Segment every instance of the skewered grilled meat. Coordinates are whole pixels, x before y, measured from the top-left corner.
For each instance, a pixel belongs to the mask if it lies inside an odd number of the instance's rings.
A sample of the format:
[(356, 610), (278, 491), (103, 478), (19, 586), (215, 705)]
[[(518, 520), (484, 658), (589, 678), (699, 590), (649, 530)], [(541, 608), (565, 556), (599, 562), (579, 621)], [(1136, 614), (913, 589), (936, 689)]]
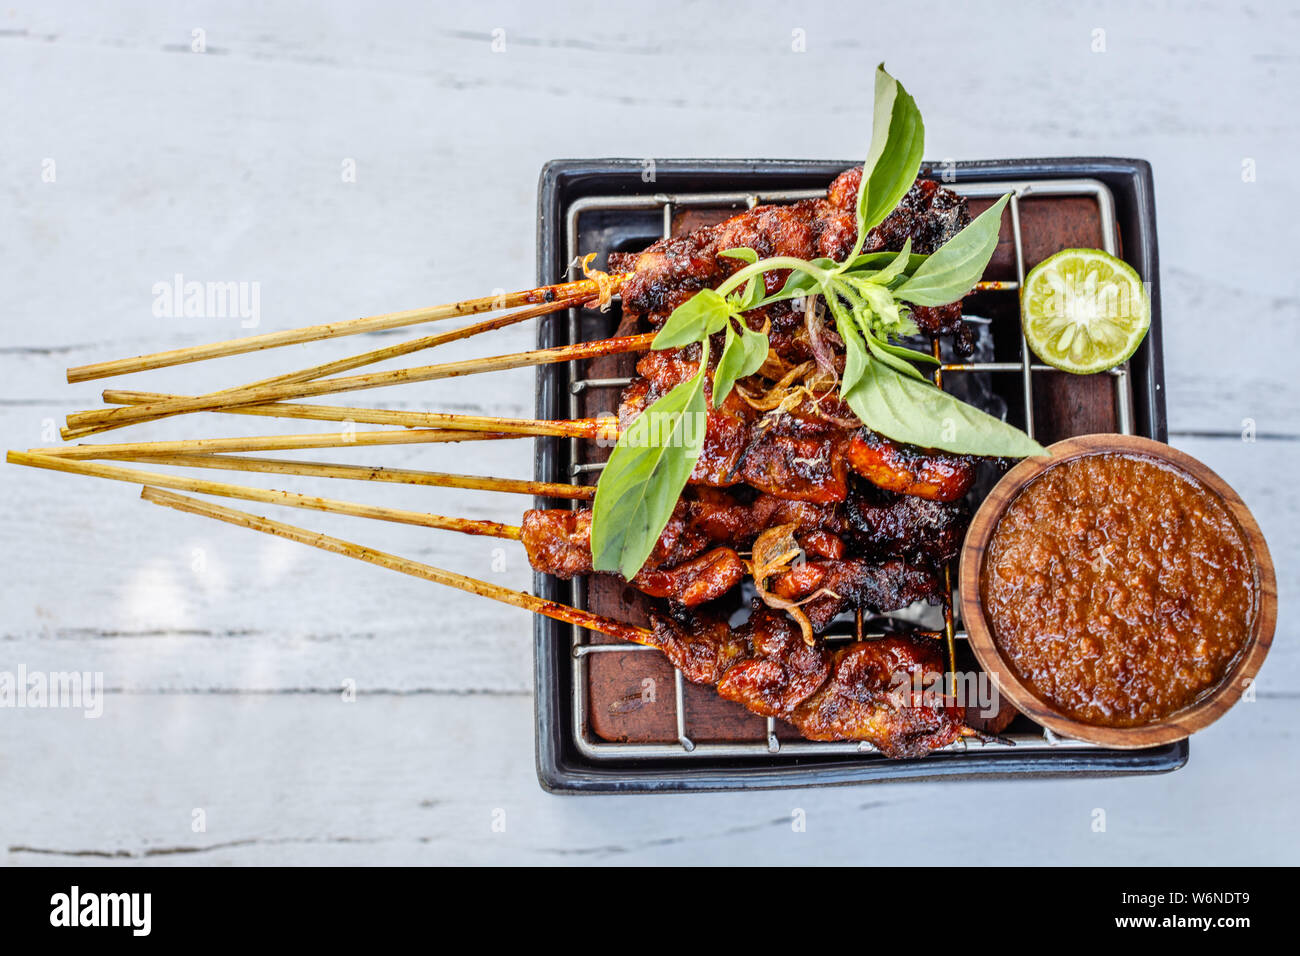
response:
[(845, 454), (852, 469), (879, 487), (904, 494), (944, 502), (956, 501), (968, 491), (975, 478), (977, 458), (897, 443), (865, 428), (855, 433), (847, 444)]
[[(644, 593), (691, 606), (717, 599), (739, 583), (745, 573), (745, 565), (733, 547), (713, 545), (749, 546), (761, 530), (775, 523), (792, 523), (801, 531), (800, 542), (810, 556), (831, 559), (843, 557), (845, 548), (837, 533), (849, 530), (840, 509), (761, 496), (746, 506), (723, 493), (712, 492), (706, 500), (680, 500), (645, 566), (630, 583)], [(520, 536), (533, 569), (565, 578), (593, 572), (590, 536), (592, 513), (589, 509), (537, 509), (524, 512)]]
[[(711, 600), (728, 587), (739, 555), (762, 531), (787, 524), (802, 553), (796, 564), (767, 578), (764, 591), (773, 602), (798, 601), (814, 632), (822, 632), (841, 612), (856, 607), (879, 613), (942, 598), (942, 584), (931, 566), (952, 557), (966, 515), (950, 502), (963, 495), (973, 479), (975, 458), (904, 447), (855, 426), (856, 416), (832, 393), (817, 387), (771, 409), (776, 400), (734, 390), (718, 408), (708, 404), (703, 447), (688, 489), (634, 586), (685, 605)], [(942, 669), (938, 650), (924, 639), (896, 638), (839, 651), (809, 646), (799, 628), (781, 612), (759, 606), (749, 621), (733, 632), (724, 622), (701, 619), (687, 627), (657, 620), (656, 643), (693, 682), (716, 683), (720, 694), (761, 714), (788, 719), (811, 739), (867, 739), (892, 756), (918, 755), (965, 733), (957, 715), (888, 696), (891, 675), (913, 668)], [(715, 225), (658, 242), (637, 256), (610, 256), (610, 269), (631, 273), (621, 290), (625, 321), (658, 323), (699, 289), (717, 285), (744, 263), (718, 253), (741, 245), (767, 255), (844, 258), (854, 245), (859, 169), (838, 177), (825, 198), (782, 207), (760, 207)], [(917, 252), (932, 252), (969, 222), (965, 201), (932, 183), (917, 182), (902, 203), (868, 238), (863, 251), (900, 250), (908, 237)], [(842, 341), (788, 301), (746, 314), (752, 328), (767, 326), (774, 359), (792, 366), (815, 357), (823, 372), (842, 372)], [(566, 576), (591, 572), (589, 512), (528, 512), (522, 537), (534, 567)], [(625, 429), (653, 402), (699, 372), (700, 348), (650, 351), (637, 362), (638, 378), (621, 395), (619, 419)], [(919, 328), (932, 334), (949, 334), (961, 328), (961, 306), (912, 310)], [(768, 291), (779, 289), (785, 274), (768, 274)], [(881, 485), (879, 490), (851, 478), (854, 471)], [(709, 351), (713, 363), (721, 353), (720, 340)]]
[[(771, 524), (746, 521), (777, 512), (765, 504), (776, 500), (764, 497), (762, 507), (704, 505), (700, 502), (680, 502), (650, 558), (631, 584), (640, 591), (691, 606), (718, 599), (737, 585), (745, 574), (745, 563), (729, 545), (705, 550), (720, 536), (730, 545), (744, 546)], [(822, 631), (843, 611), (858, 607), (875, 613), (896, 610), (919, 601), (941, 601), (940, 580), (931, 570), (895, 559), (881, 563), (844, 557), (844, 542), (830, 532), (814, 525), (797, 537), (809, 558), (773, 579), (770, 590), (785, 600), (800, 601), (813, 595), (803, 608), (816, 632)], [(591, 572), (591, 511), (552, 509), (525, 511), (521, 535), (529, 562), (536, 570), (566, 578)]]
[[(662, 321), (675, 308), (701, 288), (716, 286), (745, 263), (718, 254), (734, 247), (752, 247), (760, 257), (789, 256), (805, 259), (824, 257), (841, 260), (851, 252), (857, 236), (855, 206), (862, 168), (856, 167), (840, 175), (829, 188), (827, 197), (781, 206), (759, 206), (719, 223), (657, 241), (637, 256), (610, 256), (610, 269), (634, 272), (621, 289), (624, 312), (643, 315), (653, 323)], [(915, 252), (931, 253), (970, 222), (966, 201), (931, 181), (918, 180), (893, 212), (867, 235), (863, 251), (900, 250), (908, 237)], [(766, 277), (768, 292), (775, 292), (785, 281), (786, 272), (771, 272)]]
[(688, 510), (693, 526), (708, 535), (711, 541), (739, 546), (751, 544), (762, 530), (776, 525), (791, 524), (801, 538), (821, 533), (838, 536), (851, 529), (839, 503), (818, 504), (813, 502), (780, 498), (769, 494), (759, 493), (747, 502), (728, 490), (699, 486), (689, 489), (690, 496), (683, 503)]
[[(712, 545), (749, 546), (763, 529), (779, 524), (792, 523), (809, 553), (830, 558), (842, 556), (844, 548), (837, 535), (850, 530), (841, 508), (780, 499), (763, 494), (747, 505), (715, 489), (699, 489), (706, 497), (680, 500), (645, 565), (651, 569), (671, 569), (700, 555)], [(590, 539), (592, 516), (591, 509), (535, 509), (524, 512), (520, 535), (533, 568), (565, 578), (593, 572)]]
[[(740, 582), (745, 572), (744, 563), (732, 548), (721, 547), (705, 552), (711, 541), (709, 535), (691, 525), (685, 505), (680, 502), (647, 563), (632, 581), (632, 585), (650, 596), (668, 598), (686, 606), (694, 606), (720, 597)], [(548, 509), (526, 511), (521, 525), (521, 539), (533, 569), (566, 578), (593, 572), (590, 539), (592, 512), (588, 510)]]
[(867, 557), (899, 556), (916, 563), (937, 566), (954, 559), (959, 552), (969, 518), (968, 510), (960, 504), (939, 502), (882, 490), (864, 482), (858, 482), (852, 490), (845, 506), (845, 515), (851, 527), (848, 537), (855, 551)]
[[(840, 509), (761, 496), (751, 505), (713, 501), (680, 501), (646, 565), (630, 583), (643, 592), (691, 607), (718, 598), (736, 585), (745, 573), (744, 563), (733, 548), (750, 545), (761, 531), (790, 519), (807, 560), (775, 577), (770, 589), (784, 599), (799, 600), (817, 594), (804, 606), (815, 631), (823, 631), (838, 614), (853, 607), (883, 613), (923, 600), (934, 602), (941, 598), (940, 582), (932, 571), (897, 559), (879, 563), (845, 556), (844, 544), (837, 533), (849, 530)], [(525, 512), (520, 535), (531, 564), (536, 570), (566, 578), (593, 572), (590, 544), (591, 510), (545, 509)]]
[(798, 629), (786, 617), (757, 604), (747, 623), (733, 630), (725, 621), (699, 616), (683, 624), (662, 616), (655, 617), (651, 641), (694, 684), (715, 684), (720, 697), (738, 702), (756, 714), (788, 721), (806, 738), (816, 740), (866, 740), (890, 758), (916, 757), (975, 733), (965, 726), (963, 709), (956, 706), (931, 706), (913, 694), (913, 678), (942, 672), (942, 656), (934, 642), (907, 635), (854, 644), (837, 650), (805, 645)]
[[(850, 469), (884, 488), (941, 501), (952, 501), (964, 495), (975, 478), (975, 457), (899, 444), (865, 429), (852, 429), (842, 422), (853, 420), (851, 411), (831, 393), (789, 409), (760, 415), (734, 389), (719, 408), (709, 407), (703, 449), (691, 476), (691, 483), (722, 487), (744, 483), (778, 497), (823, 503), (845, 501)], [(641, 377), (624, 390), (618, 419), (627, 426), (654, 401), (698, 372), (698, 354), (692, 361), (689, 349), (650, 352), (637, 363)]]
[(832, 652), (830, 678), (796, 708), (790, 720), (809, 741), (867, 740), (891, 758), (920, 757), (963, 736), (979, 736), (964, 723), (964, 708), (955, 706), (937, 707), (917, 698), (910, 683), (915, 675), (937, 674), (943, 671), (942, 657), (936, 642), (911, 635), (851, 644)]

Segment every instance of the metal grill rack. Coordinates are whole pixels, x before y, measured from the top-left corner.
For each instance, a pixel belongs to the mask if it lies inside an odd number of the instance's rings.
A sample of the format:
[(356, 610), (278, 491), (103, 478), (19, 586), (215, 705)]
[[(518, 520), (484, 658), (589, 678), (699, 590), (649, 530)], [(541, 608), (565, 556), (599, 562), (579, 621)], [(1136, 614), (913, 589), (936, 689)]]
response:
[[(639, 645), (589, 643), (584, 629), (570, 627), (572, 682), (572, 717), (578, 751), (596, 760), (766, 757), (770, 758), (857, 754), (879, 757), (874, 747), (864, 742), (823, 742), (778, 740), (776, 719), (767, 717), (765, 740), (736, 743), (695, 742), (690, 735), (684, 707), (684, 677), (679, 669), (674, 673), (677, 743), (616, 743), (595, 738), (590, 729), (587, 666), (593, 653), (658, 653), (655, 649)], [(601, 250), (579, 249), (579, 217), (591, 212), (662, 210), (664, 237), (671, 235), (676, 211), (690, 207), (736, 208), (822, 197), (825, 189), (745, 192), (736, 191), (620, 196), (586, 196), (569, 205), (564, 229), (568, 261), (574, 261), (581, 253)], [(971, 199), (995, 198), (1012, 192), (1009, 208), (1017, 281), (1002, 283), (995, 294), (1018, 293), (1026, 273), (1019, 201), (1028, 196), (1084, 196), (1097, 201), (1105, 252), (1119, 254), (1114, 195), (1103, 181), (1090, 178), (945, 184), (952, 191)], [(1033, 437), (1034, 374), (1050, 368), (1035, 362), (1021, 335), (1019, 362), (944, 363), (936, 372), (936, 382), (942, 384), (943, 375), (971, 373), (1021, 373), (1026, 432)], [(948, 746), (946, 750), (1010, 750), (1023, 751), (1094, 749), (1094, 745), (1059, 737), (1044, 727), (1031, 731), (1003, 734), (1004, 742), (964, 738)], [(580, 418), (579, 397), (588, 389), (626, 387), (631, 378), (586, 378), (583, 361), (570, 363), (569, 417)], [(1109, 373), (1114, 383), (1119, 430), (1126, 435), (1133, 431), (1133, 403), (1127, 363)], [(601, 469), (603, 464), (580, 463), (579, 439), (570, 439), (570, 474), (575, 478)], [(943, 607), (949, 641), (966, 639), (966, 632), (953, 626), (951, 573)], [(578, 310), (569, 311), (569, 342), (579, 342), (582, 330)], [(573, 601), (577, 607), (587, 607), (585, 579), (573, 580)], [(851, 641), (856, 635), (828, 636), (827, 641)], [(864, 639), (881, 636), (866, 632)]]

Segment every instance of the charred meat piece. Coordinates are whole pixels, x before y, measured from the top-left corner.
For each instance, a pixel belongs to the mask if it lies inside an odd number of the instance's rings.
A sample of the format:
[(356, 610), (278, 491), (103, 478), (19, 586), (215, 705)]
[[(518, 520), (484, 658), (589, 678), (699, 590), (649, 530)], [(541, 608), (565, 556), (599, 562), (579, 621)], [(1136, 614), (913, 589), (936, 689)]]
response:
[[(816, 415), (795, 411), (756, 420), (754, 411), (734, 390), (718, 409), (708, 405), (704, 443), (690, 482), (719, 488), (744, 483), (778, 498), (824, 503), (844, 501), (847, 491), (847, 466), (841, 451), (846, 438), (845, 428)], [(655, 375), (635, 380), (623, 393), (618, 414), (622, 427), (627, 428), (647, 407), (676, 385), (695, 374), (698, 364), (687, 361), (672, 362), (657, 358), (638, 365)]]
[[(931, 180), (918, 179), (887, 218), (870, 232), (863, 248), (865, 252), (901, 250), (906, 239), (912, 239), (912, 251), (930, 255), (970, 223), (967, 200)], [(858, 187), (861, 181), (861, 167), (845, 171), (832, 185), (830, 192), (831, 201), (837, 203), (848, 200), (850, 210), (856, 201)]]
[(816, 437), (799, 437), (788, 435), (768, 434), (762, 436), (744, 451), (736, 474), (739, 480), (777, 497), (816, 503), (843, 502), (847, 496), (847, 463), (838, 449), (842, 444), (838, 436)]
[(823, 632), (837, 615), (857, 607), (873, 613), (897, 610), (919, 601), (938, 604), (943, 598), (943, 584), (932, 570), (895, 559), (879, 563), (859, 558), (806, 561), (772, 580), (769, 586), (773, 593), (786, 600), (799, 601), (814, 595), (802, 608), (817, 633)]
[(900, 557), (916, 563), (938, 565), (953, 560), (959, 552), (969, 519), (969, 512), (962, 504), (941, 502), (910, 495), (903, 495), (876, 488), (864, 482), (858, 482), (845, 505), (845, 514), (852, 528), (848, 536), (856, 552), (868, 557)]
[(549, 509), (539, 510), (525, 510), (521, 524), (521, 538), (529, 563), (535, 570), (567, 579), (592, 572), (592, 556), (590, 546), (590, 534), (592, 515), (590, 510)]
[(924, 306), (911, 306), (911, 315), (921, 332), (930, 336), (936, 336), (955, 333), (962, 328), (962, 302), (955, 302), (947, 305), (930, 307)]
[(844, 558), (846, 550), (844, 542), (841, 538), (823, 529), (814, 529), (797, 535), (797, 539), (807, 558), (838, 560)]
[(753, 612), (743, 628), (748, 639), (751, 656), (732, 665), (716, 684), (719, 696), (741, 704), (751, 711), (765, 717), (788, 718), (798, 704), (812, 694), (824, 683), (829, 671), (827, 656), (823, 649), (811, 647), (805, 643), (799, 630), (786, 616), (764, 608)]
[(732, 629), (725, 619), (702, 615), (694, 615), (683, 625), (668, 616), (652, 615), (653, 631), (648, 642), (662, 652), (674, 666), (682, 671), (684, 677), (693, 683), (715, 685), (732, 665), (754, 655), (746, 627)]
[(912, 306), (911, 315), (921, 333), (933, 337), (952, 335), (953, 348), (959, 356), (968, 356), (974, 353), (976, 342), (975, 333), (971, 325), (963, 322), (963, 302), (959, 301), (947, 305), (931, 307)]
[(890, 758), (920, 757), (967, 734), (962, 707), (942, 706), (942, 700), (927, 696), (924, 688), (944, 670), (942, 656), (935, 641), (913, 636), (901, 636), (851, 644), (832, 653), (830, 678), (796, 708), (790, 719), (804, 737), (811, 740), (867, 740)]
[(745, 564), (736, 551), (727, 547), (719, 547), (669, 568), (655, 568), (648, 566), (642, 569), (630, 583), (649, 596), (670, 599), (688, 608), (717, 599), (739, 584), (746, 572)]
[(743, 482), (779, 498), (821, 503), (842, 502), (847, 496), (848, 466), (842, 451), (848, 434), (844, 426), (819, 414), (812, 407), (800, 406), (786, 411), (769, 413), (752, 423), (750, 441), (739, 461), (738, 476)]
[(757, 604), (748, 622), (733, 630), (723, 621), (698, 615), (681, 623), (662, 616), (654, 618), (651, 642), (694, 684), (716, 684), (719, 696), (742, 704), (754, 714), (786, 720), (810, 740), (866, 740), (888, 757), (916, 757), (973, 733), (964, 725), (964, 710), (915, 692), (918, 684), (924, 689), (930, 676), (943, 671), (942, 657), (935, 642), (905, 635), (854, 644), (836, 651), (805, 645), (798, 629), (784, 616)]
[(943, 502), (952, 502), (962, 497), (974, 481), (978, 458), (898, 443), (865, 428), (857, 432), (848, 443), (846, 455), (853, 470), (879, 487), (892, 491)]
[(828, 653), (823, 649), (806, 645), (798, 628), (784, 615), (756, 602), (749, 620), (733, 630), (723, 621), (697, 614), (682, 624), (664, 617), (654, 617), (652, 642), (692, 683), (715, 684), (721, 697), (742, 703), (748, 709), (763, 716), (788, 717), (798, 704), (816, 692), (829, 675)]
[(848, 531), (850, 527), (843, 513), (843, 507), (837, 503), (823, 504), (783, 499), (762, 493), (746, 504), (724, 490), (706, 487), (688, 489), (689, 496), (684, 503), (691, 532), (703, 535), (713, 542), (728, 544), (735, 547), (747, 547), (764, 530), (775, 525), (792, 524), (796, 533), (812, 535), (824, 534), (835, 537)]
[[(634, 259), (631, 277), (623, 283), (621, 294), (624, 311), (644, 315), (653, 322), (662, 322), (673, 309), (704, 287), (716, 286), (745, 263), (718, 253), (736, 247), (753, 248), (760, 257), (789, 256), (804, 259), (847, 256), (857, 235), (854, 215), (819, 198), (784, 206), (759, 206), (717, 224), (659, 240)], [(774, 272), (766, 276), (768, 292), (775, 292), (785, 280), (786, 273)], [(611, 260), (611, 268), (628, 265), (628, 260)]]

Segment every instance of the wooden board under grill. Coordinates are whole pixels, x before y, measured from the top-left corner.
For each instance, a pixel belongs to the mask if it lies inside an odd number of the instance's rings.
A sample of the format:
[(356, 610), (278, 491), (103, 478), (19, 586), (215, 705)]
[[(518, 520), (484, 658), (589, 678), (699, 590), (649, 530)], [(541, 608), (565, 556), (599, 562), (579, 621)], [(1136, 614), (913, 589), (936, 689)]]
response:
[[(589, 655), (587, 672), (590, 731), (609, 742), (668, 743), (678, 740), (673, 668), (661, 654), (649, 650), (623, 653), (596, 653)], [(1037, 372), (1034, 377), (1035, 435), (1044, 445), (1074, 435), (1118, 430), (1118, 420), (1113, 381), (1108, 375), (1078, 376), (1055, 372)], [(1019, 202), (1026, 269), (1064, 248), (1103, 246), (1099, 208), (1091, 197), (1026, 197)], [(688, 734), (694, 742), (753, 742), (765, 739), (767, 722), (735, 703), (721, 699), (712, 688), (686, 684), (683, 697)], [(992, 319), (998, 361), (1020, 360), (1018, 296), (1012, 292), (982, 293), (967, 299), (965, 312)], [(588, 605), (593, 612), (637, 623), (646, 623), (649, 600), (617, 579), (600, 575), (588, 578)], [(1009, 216), (1004, 216), (1002, 235), (985, 278), (1015, 280), (1016, 271)], [(586, 371), (590, 378), (634, 376), (636, 356), (616, 356), (590, 361)], [(582, 393), (580, 407), (583, 417), (615, 412), (619, 390), (599, 387)], [(694, 208), (676, 215), (673, 232), (679, 233), (726, 218), (739, 210)], [(1012, 422), (1023, 421), (1020, 372), (996, 376), (995, 388), (1007, 401)], [(585, 441), (580, 450), (580, 461), (597, 462), (607, 458), (609, 450)], [(777, 732), (781, 739), (799, 739), (794, 729), (778, 721)], [(991, 205), (990, 200), (971, 200), (972, 216)], [(612, 643), (611, 639), (591, 634), (592, 643)]]

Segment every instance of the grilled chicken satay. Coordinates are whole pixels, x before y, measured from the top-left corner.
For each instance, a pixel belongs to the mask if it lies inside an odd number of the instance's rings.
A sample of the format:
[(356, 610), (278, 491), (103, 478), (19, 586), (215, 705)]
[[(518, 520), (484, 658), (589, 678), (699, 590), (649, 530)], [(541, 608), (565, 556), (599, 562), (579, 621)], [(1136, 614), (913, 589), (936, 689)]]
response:
[[(837, 535), (849, 529), (839, 509), (763, 496), (751, 505), (703, 501), (681, 501), (642, 571), (629, 583), (651, 596), (668, 598), (689, 607), (716, 599), (736, 585), (746, 573), (745, 564), (734, 548), (748, 546), (765, 528), (790, 523), (807, 560), (775, 577), (770, 589), (784, 600), (810, 599), (804, 607), (815, 632), (823, 631), (838, 614), (854, 607), (877, 613), (900, 609), (918, 601), (938, 602), (942, 595), (941, 583), (933, 570), (897, 559), (882, 562), (846, 557), (843, 540)], [(590, 542), (591, 510), (547, 509), (525, 512), (520, 537), (533, 569), (565, 578), (593, 572)]]
[[(624, 314), (644, 317), (652, 326), (663, 322), (671, 311), (701, 288), (717, 286), (744, 263), (719, 253), (737, 247), (753, 248), (760, 257), (791, 256), (809, 260), (824, 257), (841, 260), (851, 252), (857, 236), (855, 207), (862, 168), (856, 167), (840, 175), (829, 187), (827, 196), (786, 205), (761, 205), (724, 221), (655, 242), (642, 253), (610, 256), (611, 271), (632, 273), (621, 289)], [(931, 253), (971, 221), (965, 199), (931, 181), (918, 180), (893, 212), (868, 234), (862, 251), (899, 251), (910, 237), (914, 252)], [(917, 307), (913, 313), (919, 327), (930, 335), (947, 334), (962, 329), (960, 304), (933, 309)], [(785, 282), (785, 272), (772, 272), (766, 278), (768, 292), (775, 292)], [(790, 311), (788, 306), (773, 311), (773, 327)], [(958, 344), (965, 348), (969, 341), (963, 337)]]
[[(884, 488), (937, 501), (950, 502), (962, 498), (974, 480), (978, 458), (899, 444), (865, 429), (851, 427), (844, 423), (854, 420), (852, 411), (829, 392), (789, 409), (764, 414), (751, 407), (735, 389), (718, 408), (709, 405), (703, 449), (690, 478), (692, 483), (719, 487), (746, 484), (778, 497), (823, 503), (846, 501), (850, 470)], [(625, 428), (653, 402), (698, 371), (699, 356), (688, 349), (650, 352), (637, 363), (641, 377), (624, 390), (618, 416)]]
[[(726, 546), (709, 549), (714, 539), (691, 524), (684, 503), (680, 503), (643, 568), (630, 583), (639, 590), (653, 597), (667, 598), (688, 607), (716, 599), (737, 585), (745, 574), (744, 562), (735, 550)], [(520, 537), (530, 564), (535, 570), (565, 579), (593, 572), (590, 540), (592, 513), (591, 509), (535, 509), (524, 512)]]
[(924, 685), (928, 677), (943, 671), (942, 655), (934, 641), (907, 635), (853, 644), (840, 649), (806, 645), (796, 627), (784, 616), (757, 604), (748, 622), (733, 630), (724, 620), (699, 616), (682, 623), (663, 616), (654, 618), (652, 642), (693, 683), (715, 685), (720, 697), (737, 702), (758, 715), (779, 718), (793, 725), (805, 738), (815, 740), (864, 740), (893, 758), (917, 757), (976, 732), (964, 724), (964, 709), (916, 696), (914, 678)]
[[(680, 500), (646, 563), (646, 569), (672, 570), (719, 544), (739, 549), (750, 546), (762, 529), (780, 524), (793, 524), (807, 554), (821, 558), (838, 558), (844, 555), (844, 543), (839, 536), (851, 529), (839, 507), (784, 500), (764, 495), (745, 505), (723, 492), (701, 488), (706, 497)], [(584, 509), (533, 509), (525, 512), (521, 525), (521, 539), (533, 568), (565, 578), (593, 572), (590, 542), (592, 510)]]
[[(772, 524), (792, 522), (801, 530), (801, 542), (811, 556), (826, 558), (842, 557), (845, 548), (838, 534), (850, 530), (840, 510), (762, 496), (747, 506), (722, 493), (714, 492), (705, 500), (680, 500), (643, 570), (629, 583), (650, 596), (667, 598), (689, 607), (718, 598), (741, 581), (746, 567), (734, 548), (751, 545), (758, 532)], [(533, 569), (567, 579), (577, 575), (593, 573), (590, 537), (592, 514), (591, 509), (536, 509), (525, 512), (521, 525), (521, 540)]]
[[(959, 456), (931, 466), (924, 455), (886, 454), (885, 440), (857, 441), (850, 411), (828, 393), (812, 409), (799, 407), (762, 415), (733, 390), (719, 408), (709, 407), (704, 446), (690, 481), (698, 487), (749, 486), (763, 492), (754, 509), (720, 502), (680, 504), (644, 569), (631, 583), (646, 593), (691, 605), (713, 600), (741, 580), (744, 564), (732, 547), (750, 544), (762, 528), (793, 522), (801, 549), (813, 560), (800, 569), (801, 581), (818, 580), (799, 596), (824, 591), (811, 599), (812, 617), (822, 627), (849, 605), (887, 611), (938, 594), (935, 575), (899, 561), (880, 566), (845, 558), (843, 513), (805, 513), (792, 521), (770, 502), (783, 500), (815, 508), (847, 501), (849, 472), (859, 464), (890, 487), (935, 497), (964, 494), (960, 467), (950, 468), (947, 484), (932, 479)], [(762, 255), (844, 258), (856, 239), (855, 201), (862, 171), (854, 168), (834, 181), (826, 198), (785, 206), (760, 207), (712, 226), (659, 242), (637, 257), (612, 257), (611, 268), (633, 272), (621, 287), (625, 316), (657, 324), (698, 289), (723, 281), (740, 263), (718, 253), (742, 245)], [(867, 237), (865, 252), (900, 247), (910, 237), (917, 252), (933, 251), (970, 221), (964, 201), (933, 183), (918, 181), (895, 212)], [(528, 512), (521, 535), (534, 568), (566, 577), (591, 572), (590, 512)], [(637, 365), (642, 378), (623, 392), (619, 419), (628, 426), (649, 404), (699, 371), (699, 348), (648, 353)], [(797, 360), (813, 353), (801, 316), (786, 302), (746, 318), (760, 325), (770, 322), (772, 347), (784, 358)], [(921, 310), (917, 322), (937, 334), (942, 310)], [(879, 521), (873, 544), (882, 549), (891, 528)], [(768, 275), (769, 291), (779, 288), (784, 275)], [(834, 409), (829, 415), (820, 410), (823, 401)], [(798, 589), (789, 579), (782, 586)]]

